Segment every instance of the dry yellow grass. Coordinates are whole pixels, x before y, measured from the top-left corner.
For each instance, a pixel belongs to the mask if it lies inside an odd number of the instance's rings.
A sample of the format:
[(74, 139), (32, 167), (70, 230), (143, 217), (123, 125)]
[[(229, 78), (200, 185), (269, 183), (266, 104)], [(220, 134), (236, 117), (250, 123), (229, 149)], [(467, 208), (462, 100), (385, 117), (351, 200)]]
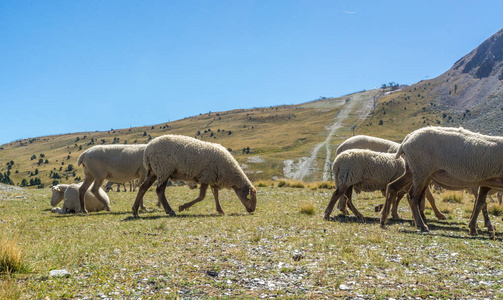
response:
[(23, 258), (23, 254), (19, 245), (18, 238), (7, 236), (4, 232), (0, 238), (0, 273), (7, 274), (21, 272), (25, 271), (26, 269)]

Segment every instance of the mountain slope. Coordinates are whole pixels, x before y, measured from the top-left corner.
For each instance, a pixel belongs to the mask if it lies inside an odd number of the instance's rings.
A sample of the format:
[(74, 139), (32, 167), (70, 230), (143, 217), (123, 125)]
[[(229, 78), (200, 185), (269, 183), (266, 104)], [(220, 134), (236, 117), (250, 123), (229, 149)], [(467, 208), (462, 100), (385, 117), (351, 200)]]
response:
[[(213, 112), (158, 125), (98, 132), (85, 132), (43, 137), (21, 140), (0, 146), (0, 174), (8, 175), (16, 185), (21, 185), (24, 179), (30, 186), (49, 186), (57, 182), (72, 182), (84, 179), (82, 168), (77, 166), (77, 159), (82, 152), (94, 145), (105, 144), (146, 143), (151, 139), (164, 134), (181, 134), (221, 144), (230, 150), (252, 180), (279, 178), (284, 178), (285, 160), (297, 161), (308, 155), (312, 156), (312, 149), (317, 145), (326, 141), (330, 133), (339, 135), (329, 140), (339, 142), (351, 134), (349, 128), (360, 120), (362, 107), (368, 105), (376, 91), (368, 91), (337, 98), (329, 98), (297, 105), (285, 105), (265, 108), (241, 109), (224, 112)], [(307, 180), (322, 180), (325, 162), (332, 159), (326, 155), (327, 151), (320, 151), (311, 160), (304, 175), (297, 178)], [(336, 118), (347, 106), (352, 107), (345, 113), (346, 117), (340, 120)], [(334, 122), (339, 122), (338, 132), (331, 130)]]
[(298, 105), (285, 105), (265, 108), (241, 109), (224, 112), (212, 112), (163, 124), (101, 132), (84, 132), (22, 140), (0, 146), (0, 183), (8, 175), (15, 185), (21, 185), (23, 180), (33, 186), (49, 186), (57, 182), (72, 182), (84, 179), (82, 169), (76, 165), (78, 155), (93, 145), (103, 144), (146, 143), (151, 139), (164, 134), (181, 134), (221, 144), (229, 149), (252, 180), (287, 178), (313, 181), (330, 179), (330, 166), (337, 146), (354, 133), (376, 136), (400, 142), (405, 135), (418, 128), (430, 125), (439, 126), (460, 126), (487, 134), (503, 135), (503, 127), (500, 123), (503, 118), (503, 30), (500, 30), (475, 49), (457, 61), (448, 71), (436, 78), (394, 90), (374, 90), (361, 92), (337, 98), (326, 98)]
[(402, 136), (408, 131), (415, 129), (419, 126), (433, 125), (440, 126), (462, 126), (468, 129), (491, 135), (503, 135), (503, 128), (500, 121), (503, 117), (503, 29), (486, 40), (479, 46), (456, 62), (451, 68), (441, 75), (433, 79), (420, 82), (381, 98), (378, 108), (366, 124), (384, 121), (383, 128), (391, 136)]

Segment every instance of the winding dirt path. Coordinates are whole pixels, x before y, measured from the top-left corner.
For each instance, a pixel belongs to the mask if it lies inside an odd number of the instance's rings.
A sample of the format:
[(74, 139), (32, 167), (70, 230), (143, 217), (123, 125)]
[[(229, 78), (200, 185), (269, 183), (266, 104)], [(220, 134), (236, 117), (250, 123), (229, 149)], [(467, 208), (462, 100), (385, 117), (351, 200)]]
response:
[(354, 125), (359, 125), (369, 114), (372, 110), (373, 101), (371, 96), (367, 97), (354, 97), (340, 110), (334, 118), (334, 122), (330, 125), (329, 132), (326, 139), (321, 143), (316, 145), (311, 152), (310, 156), (300, 160), (300, 163), (298, 169), (285, 176), (292, 179), (298, 180), (302, 180), (309, 174), (313, 173), (312, 169), (314, 166), (315, 161), (321, 148), (325, 146), (326, 150), (326, 154), (322, 179), (325, 180), (329, 180), (331, 163), (331, 154), (330, 141), (337, 130), (341, 128), (343, 122), (348, 116), (352, 112), (360, 106), (363, 108), (358, 111), (359, 115), (359, 121)]

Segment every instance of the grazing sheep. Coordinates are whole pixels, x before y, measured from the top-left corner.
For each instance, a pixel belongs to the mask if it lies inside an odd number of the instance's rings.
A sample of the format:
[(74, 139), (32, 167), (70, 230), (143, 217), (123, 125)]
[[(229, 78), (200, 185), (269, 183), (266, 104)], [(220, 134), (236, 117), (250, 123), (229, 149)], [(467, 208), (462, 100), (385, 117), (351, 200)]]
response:
[[(397, 158), (404, 155), (406, 163), (406, 172), (399, 178), (388, 185), (385, 205), (382, 212), (381, 227), (385, 227), (390, 205), (396, 196), (396, 192), (412, 182), (410, 205), (416, 225), (422, 232), (429, 232), (428, 228), (421, 217), (418, 206), (426, 188), (431, 180), (440, 177), (449, 177), (457, 186), (470, 187), (479, 186), (479, 192), (469, 224), (469, 230), (472, 235), (477, 233), (476, 224), (478, 215), (486, 204), (486, 196), (491, 188), (503, 189), (503, 162), (499, 156), (503, 151), (503, 138), (484, 135), (459, 128), (425, 127), (412, 132), (405, 138), (396, 154)], [(494, 231), (493, 227), (489, 220), (485, 221), (489, 231)]]
[[(368, 149), (376, 152), (391, 153), (396, 153), (400, 145), (401, 144), (385, 139), (363, 135), (358, 135), (349, 138), (339, 145), (336, 151), (336, 156), (337, 156), (344, 151), (351, 149)], [(445, 220), (446, 216), (437, 209), (434, 198), (429, 190), (427, 190), (426, 195), (427, 199), (430, 203), (436, 217), (440, 220)], [(398, 195), (396, 201), (392, 203), (392, 219), (401, 219), (398, 213), (398, 205), (402, 197), (406, 194), (406, 190), (402, 190)], [(339, 201), (337, 208), (345, 214), (349, 214), (346, 209), (346, 201), (351, 201), (351, 197), (344, 201)], [(378, 211), (382, 205), (376, 207), (376, 211)], [(355, 192), (359, 193), (360, 192), (355, 186)], [(383, 196), (385, 196), (385, 186), (383, 191)], [(406, 171), (404, 168), (402, 172)]]
[(365, 221), (364, 216), (356, 209), (351, 200), (352, 190), (353, 188), (363, 191), (373, 191), (380, 190), (384, 193), (388, 184), (403, 174), (405, 167), (405, 162), (399, 159), (395, 159), (395, 154), (378, 152), (365, 149), (351, 149), (343, 152), (336, 156), (332, 168), (334, 174), (336, 189), (325, 211), (325, 219), (329, 219), (334, 206), (338, 200), (344, 195), (347, 197), (347, 204), (354, 214), (361, 222)]
[[(75, 184), (62, 184), (52, 187), (52, 191), (51, 204), (54, 207), (62, 201), (63, 201), (63, 205), (62, 209), (56, 208), (51, 211), (55, 212), (66, 213), (76, 212), (80, 211), (79, 189), (83, 184), (82, 182)], [(106, 207), (101, 201), (92, 194), (90, 190), (86, 190), (85, 197), (88, 211), (100, 211), (105, 209)], [(99, 192), (100, 194), (107, 203), (109, 203), (109, 199), (107, 195), (100, 187)]]
[[(110, 210), (110, 206), (100, 195), (98, 191), (104, 180), (107, 179), (116, 182), (125, 182), (139, 178), (142, 183), (146, 175), (146, 170), (143, 164), (143, 156), (146, 145), (143, 144), (139, 145), (102, 145), (94, 146), (83, 152), (78, 159), (78, 165), (83, 165), (84, 169), (85, 179), (79, 191), (81, 207), (82, 213), (87, 213), (84, 194), (94, 181), (91, 191), (105, 206), (107, 210)], [(144, 208), (143, 203), (141, 203), (142, 210)]]
[(256, 190), (232, 155), (221, 145), (202, 141), (189, 137), (178, 135), (165, 135), (154, 139), (145, 147), (144, 164), (148, 172), (147, 178), (140, 186), (133, 209), (134, 216), (138, 217), (138, 209), (145, 193), (157, 178), (158, 184), (156, 192), (167, 214), (174, 216), (175, 214), (169, 205), (164, 194), (169, 179), (192, 181), (200, 184), (200, 193), (198, 198), (179, 207), (179, 211), (185, 210), (204, 199), (208, 186), (210, 186), (215, 199), (216, 209), (220, 214), (224, 214), (218, 199), (218, 190), (224, 188), (232, 188), (249, 213), (254, 212), (256, 205)]

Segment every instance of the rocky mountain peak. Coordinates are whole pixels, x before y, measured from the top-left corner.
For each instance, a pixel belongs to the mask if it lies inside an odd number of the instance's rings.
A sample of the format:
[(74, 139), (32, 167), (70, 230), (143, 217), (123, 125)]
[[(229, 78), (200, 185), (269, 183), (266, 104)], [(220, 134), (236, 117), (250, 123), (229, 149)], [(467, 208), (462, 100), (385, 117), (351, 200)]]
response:
[(464, 74), (469, 74), (478, 79), (486, 78), (492, 76), (497, 76), (499, 80), (503, 80), (503, 28), (486, 40), (480, 45), (478, 47), (455, 63), (452, 69), (455, 71), (460, 70)]

